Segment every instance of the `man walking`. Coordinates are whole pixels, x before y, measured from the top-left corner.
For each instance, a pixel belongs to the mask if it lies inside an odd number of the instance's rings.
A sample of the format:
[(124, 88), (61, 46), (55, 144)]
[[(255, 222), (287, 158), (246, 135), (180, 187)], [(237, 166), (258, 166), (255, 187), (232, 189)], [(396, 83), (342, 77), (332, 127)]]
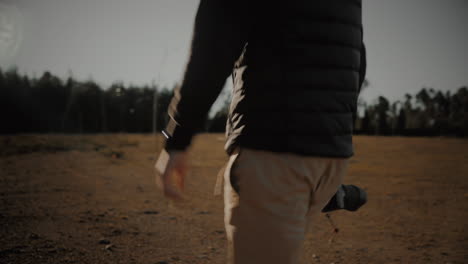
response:
[[(170, 120), (164, 133), (167, 138), (165, 148), (168, 158), (163, 170), (162, 181), (166, 196), (175, 199), (180, 197), (179, 191), (188, 168), (185, 152), (193, 136), (203, 124), (209, 110), (222, 88), (227, 77), (232, 73), (234, 81), (233, 97), (228, 118), (226, 150), (230, 157), (224, 175), (225, 223), (229, 246), (229, 263), (246, 264), (298, 263), (307, 225), (311, 217), (322, 209), (336, 192), (346, 172), (349, 157), (353, 156), (352, 133), (358, 93), (365, 76), (365, 52), (362, 40), (361, 0), (339, 0), (317, 1), (294, 0), (286, 1), (237, 1), (201, 0), (196, 17), (190, 56), (181, 86), (176, 91), (169, 110)], [(176, 173), (179, 178), (174, 186), (173, 181)]]

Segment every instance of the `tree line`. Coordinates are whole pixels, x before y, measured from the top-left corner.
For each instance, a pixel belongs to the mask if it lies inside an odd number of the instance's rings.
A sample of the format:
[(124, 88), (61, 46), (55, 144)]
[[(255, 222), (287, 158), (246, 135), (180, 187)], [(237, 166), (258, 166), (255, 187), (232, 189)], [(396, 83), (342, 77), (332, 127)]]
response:
[(413, 95), (406, 93), (403, 100), (398, 100), (391, 102), (383, 96), (379, 96), (374, 104), (369, 104), (360, 100), (358, 102), (358, 109), (364, 114), (356, 120), (355, 128), (355, 132), (359, 134), (382, 135), (421, 136), (453, 136), (464, 137), (468, 136), (468, 88), (463, 86), (453, 93), (449, 91), (445, 92), (431, 88), (423, 87), (420, 91)]
[[(69, 76), (65, 81), (47, 71), (38, 79), (19, 74), (15, 68), (5, 71), (0, 68), (0, 115), (2, 122), (0, 134), (29, 133), (97, 133), (114, 132), (147, 133), (164, 128), (167, 121), (167, 109), (173, 94), (173, 89), (162, 88), (155, 85), (138, 87), (117, 82), (104, 89), (93, 80), (79, 81)], [(406, 94), (403, 100), (391, 102), (381, 95), (373, 104), (359, 100), (358, 107), (360, 114), (356, 117), (355, 132), (359, 134), (433, 136), (439, 135), (468, 136), (468, 87), (461, 87), (455, 93), (438, 91), (431, 88), (423, 88), (415, 95)], [(224, 132), (229, 104), (229, 100), (213, 117), (207, 119), (203, 130), (207, 132)]]
[[(92, 80), (84, 81), (79, 81), (69, 76), (65, 81), (47, 71), (38, 79), (20, 75), (15, 68), (3, 73), (0, 68), (0, 115), (3, 121), (0, 132), (4, 134), (21, 133), (89, 133), (112, 132), (138, 132), (145, 133), (153, 131), (154, 126), (161, 128), (165, 125), (167, 118), (167, 108), (173, 95), (172, 91), (166, 88), (160, 89), (156, 86), (149, 86), (139, 87), (131, 85), (127, 86), (118, 81), (105, 89)], [(155, 108), (153, 99), (156, 93), (158, 103)], [(156, 109), (157, 115), (153, 124), (153, 113)]]

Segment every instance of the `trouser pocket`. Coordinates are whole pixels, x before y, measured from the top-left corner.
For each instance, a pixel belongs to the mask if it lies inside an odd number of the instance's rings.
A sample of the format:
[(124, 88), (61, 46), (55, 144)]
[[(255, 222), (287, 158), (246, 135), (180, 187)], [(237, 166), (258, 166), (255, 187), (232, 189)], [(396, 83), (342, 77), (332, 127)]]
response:
[(238, 178), (233, 171), (235, 167), (240, 154), (240, 149), (238, 146), (233, 152), (230, 157), (228, 161), (220, 170), (217, 175), (217, 177), (214, 189), (214, 195), (217, 196), (221, 194), (224, 186), (224, 189), (226, 189), (225, 183), (229, 183), (231, 188), (238, 194), (239, 192), (239, 180)]

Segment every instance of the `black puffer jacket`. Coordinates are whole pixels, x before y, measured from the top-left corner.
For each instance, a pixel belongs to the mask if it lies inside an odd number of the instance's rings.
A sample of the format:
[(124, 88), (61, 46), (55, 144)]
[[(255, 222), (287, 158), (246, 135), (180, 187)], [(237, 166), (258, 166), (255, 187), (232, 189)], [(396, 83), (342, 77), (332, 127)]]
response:
[(276, 20), (270, 19), (260, 21), (254, 26), (243, 55), (236, 66), (234, 77), (234, 95), (229, 116), (227, 149), (231, 150), (236, 145), (275, 151), (284, 151), (307, 155), (342, 157), (350, 157), (353, 153), (352, 145), (353, 115), (356, 109), (357, 94), (360, 81), (362, 40), (361, 7), (360, 1), (351, 0), (339, 1), (288, 1), (275, 16)]
[[(202, 1), (196, 19), (192, 53), (182, 85), (176, 93), (170, 109), (171, 120), (166, 133), (169, 138), (166, 147), (170, 149), (183, 149), (188, 145), (193, 134), (202, 121), (222, 86), (227, 73), (226, 68), (235, 62), (233, 99), (228, 120), (226, 149), (229, 154), (237, 146), (280, 152), (290, 152), (305, 155), (333, 157), (348, 157), (353, 154), (352, 139), (353, 119), (356, 109), (358, 90), (364, 79), (365, 67), (365, 54), (362, 39), (361, 0), (337, 0), (319, 1), (291, 0), (281, 3), (274, 1), (267, 7), (246, 2), (243, 8), (246, 12), (212, 1)], [(208, 26), (211, 20), (216, 20), (217, 26)], [(213, 44), (222, 37), (220, 44), (230, 48)], [(230, 35), (219, 36), (226, 30)], [(210, 99), (202, 99), (204, 95)]]

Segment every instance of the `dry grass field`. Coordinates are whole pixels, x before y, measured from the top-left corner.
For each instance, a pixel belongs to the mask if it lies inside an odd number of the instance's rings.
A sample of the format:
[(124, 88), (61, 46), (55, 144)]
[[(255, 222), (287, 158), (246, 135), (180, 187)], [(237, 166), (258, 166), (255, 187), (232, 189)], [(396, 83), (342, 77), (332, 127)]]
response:
[[(130, 264), (225, 263), (225, 237), (223, 228), (222, 197), (213, 197), (213, 190), (217, 173), (228, 158), (223, 151), (223, 134), (204, 134), (197, 137), (191, 150), (192, 168), (188, 186), (191, 201), (180, 208), (167, 202), (157, 190), (154, 182), (153, 165), (161, 145), (161, 138), (149, 135), (110, 134), (106, 135), (24, 135), (0, 137), (0, 263), (126, 263)], [(369, 202), (358, 213), (334, 212), (331, 217), (340, 231), (336, 234), (325, 216), (321, 215), (314, 221), (305, 243), (305, 263), (380, 263), (468, 263), (468, 140), (447, 138), (413, 138), (356, 136), (356, 154), (351, 161), (350, 170), (344, 182), (358, 185), (368, 190)]]

